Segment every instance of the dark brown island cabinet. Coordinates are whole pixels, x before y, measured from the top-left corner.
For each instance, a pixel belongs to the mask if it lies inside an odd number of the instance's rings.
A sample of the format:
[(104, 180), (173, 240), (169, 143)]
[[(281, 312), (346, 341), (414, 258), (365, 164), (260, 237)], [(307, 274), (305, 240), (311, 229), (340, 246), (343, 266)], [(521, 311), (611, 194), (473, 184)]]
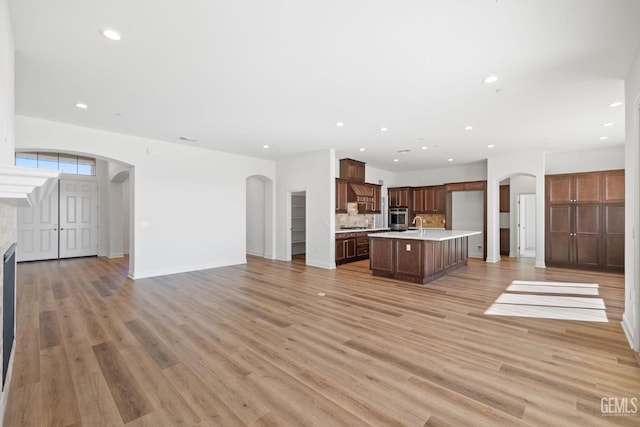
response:
[(387, 232), (370, 236), (370, 267), (374, 276), (388, 277), (398, 280), (421, 284), (425, 284), (451, 272), (467, 265), (468, 255), (468, 236), (481, 233), (470, 231), (438, 230), (418, 230), (406, 232)]
[(622, 272), (624, 268), (624, 170), (554, 175), (545, 176), (546, 218), (546, 244), (545, 263), (549, 266), (571, 267)]

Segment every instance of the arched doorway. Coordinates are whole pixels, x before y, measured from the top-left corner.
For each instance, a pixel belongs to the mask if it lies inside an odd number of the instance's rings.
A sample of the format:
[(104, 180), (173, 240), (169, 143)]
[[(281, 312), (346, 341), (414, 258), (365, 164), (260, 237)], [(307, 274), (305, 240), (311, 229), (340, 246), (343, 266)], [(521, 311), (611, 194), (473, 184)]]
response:
[(538, 249), (536, 243), (537, 222), (536, 215), (536, 178), (527, 174), (514, 174), (500, 182), (499, 224), (500, 232), (500, 256), (534, 258)]

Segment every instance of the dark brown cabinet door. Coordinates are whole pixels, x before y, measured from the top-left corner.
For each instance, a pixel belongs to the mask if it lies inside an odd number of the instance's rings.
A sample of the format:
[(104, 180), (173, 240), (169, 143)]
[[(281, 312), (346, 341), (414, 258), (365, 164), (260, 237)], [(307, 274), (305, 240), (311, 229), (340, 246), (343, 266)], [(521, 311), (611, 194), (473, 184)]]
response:
[(600, 263), (600, 253), (601, 249), (600, 244), (601, 239), (600, 232), (600, 204), (591, 204), (589, 205), (574, 205), (574, 210), (575, 224), (573, 228), (574, 250), (573, 262), (578, 265), (593, 266), (598, 266)]
[(560, 175), (558, 176), (548, 176), (546, 183), (546, 191), (547, 201), (549, 204), (566, 203), (572, 202), (573, 198), (573, 180), (572, 176)]
[(425, 187), (419, 187), (417, 188), (412, 188), (412, 205), (414, 213), (423, 213), (426, 211), (425, 206)]
[(336, 178), (336, 208), (335, 206), (336, 213), (347, 213), (348, 203), (348, 182), (342, 179)]
[(502, 213), (506, 213), (510, 212), (510, 185), (501, 185), (500, 188), (499, 199), (500, 197), (499, 204), (499, 211)]
[(604, 206), (604, 263), (606, 267), (620, 269), (624, 267), (624, 247), (625, 243), (624, 232), (624, 204), (608, 204)]
[(365, 181), (365, 163), (356, 160), (350, 159), (340, 159), (340, 178), (352, 181), (364, 183)]
[(335, 251), (335, 262), (342, 261), (346, 258), (344, 239), (340, 239), (335, 241), (336, 246)]
[(434, 213), (436, 212), (436, 191), (435, 187), (425, 187), (423, 191), (424, 193), (424, 198), (425, 212)]
[(435, 189), (435, 212), (437, 213), (444, 214), (446, 211), (446, 191), (445, 186), (436, 186)]
[(606, 203), (625, 202), (625, 175), (624, 170), (620, 171), (611, 171), (603, 173), (603, 184), (604, 188), (603, 193), (604, 202)]
[(590, 173), (586, 174), (578, 174), (573, 177), (574, 181), (574, 187), (573, 202), (582, 203), (598, 203), (602, 200), (600, 195), (601, 187), (601, 173)]
[(356, 251), (357, 245), (356, 240), (355, 238), (345, 239), (345, 252), (346, 252), (345, 256), (348, 260), (348, 258), (352, 258), (356, 256)]
[(507, 227), (507, 229), (500, 229), (500, 254), (505, 255), (509, 255), (510, 251), (510, 231)]
[(570, 264), (572, 261), (572, 206), (569, 205), (548, 206), (548, 212), (547, 225), (548, 229), (546, 247), (546, 262), (556, 264)]
[(373, 200), (371, 206), (371, 211), (368, 213), (381, 213), (381, 186), (379, 185), (371, 184), (371, 185), (373, 189)]
[(397, 188), (388, 188), (389, 207), (410, 207), (410, 187), (399, 187)]

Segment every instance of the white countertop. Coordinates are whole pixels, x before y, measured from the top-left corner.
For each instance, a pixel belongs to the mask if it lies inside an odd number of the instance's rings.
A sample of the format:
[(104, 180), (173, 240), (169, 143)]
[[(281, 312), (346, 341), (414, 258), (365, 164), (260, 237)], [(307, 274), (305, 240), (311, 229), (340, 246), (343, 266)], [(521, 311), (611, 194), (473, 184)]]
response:
[(388, 227), (386, 228), (372, 228), (352, 229), (336, 229), (335, 233), (338, 234), (343, 233), (364, 232), (368, 232), (386, 230), (390, 230)]
[(387, 232), (371, 234), (370, 237), (381, 238), (410, 239), (416, 240), (439, 241), (449, 240), (457, 238), (481, 234), (481, 231), (452, 230), (430, 229), (423, 229), (422, 231), (418, 230), (411, 230), (403, 232)]

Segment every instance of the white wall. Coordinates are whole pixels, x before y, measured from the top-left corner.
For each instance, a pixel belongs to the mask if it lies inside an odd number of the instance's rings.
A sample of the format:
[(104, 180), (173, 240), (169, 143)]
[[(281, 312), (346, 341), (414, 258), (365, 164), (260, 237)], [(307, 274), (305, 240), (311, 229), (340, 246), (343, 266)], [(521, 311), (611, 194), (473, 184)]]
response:
[(307, 153), (277, 161), (276, 196), (276, 259), (289, 260), (291, 256), (291, 242), (290, 223), (291, 201), (290, 192), (306, 191), (307, 210), (306, 217), (306, 240), (307, 244), (306, 257), (306, 264), (326, 268), (335, 268), (335, 149)]
[(508, 177), (525, 174), (536, 178), (536, 249), (536, 267), (545, 267), (545, 255), (543, 250), (545, 242), (544, 194), (545, 156), (543, 152), (534, 151), (508, 155), (492, 157), (487, 160), (487, 262), (496, 262), (500, 260), (499, 249), (499, 182)]
[[(536, 181), (534, 177), (523, 175), (517, 175), (510, 178), (510, 248), (510, 252), (509, 256), (513, 257), (517, 256), (518, 226), (518, 196), (521, 194), (536, 194)], [(540, 248), (536, 247), (536, 251), (540, 250), (544, 252), (544, 248)]]
[(624, 146), (620, 145), (605, 148), (590, 150), (577, 151), (562, 153), (546, 153), (546, 174), (574, 173), (596, 171), (625, 169), (625, 159)]
[(470, 163), (462, 165), (426, 170), (396, 173), (393, 181), (389, 183), (389, 187), (400, 186), (418, 186), (439, 185), (447, 183), (487, 180), (487, 164), (485, 160), (480, 162)]
[(626, 136), (625, 151), (625, 257), (625, 308), (622, 325), (632, 348), (636, 351), (640, 351), (640, 288), (640, 246), (638, 236), (640, 232), (640, 137), (640, 48), (625, 81)]
[(248, 254), (260, 256), (265, 256), (265, 182), (259, 177), (252, 176), (247, 179), (246, 208), (247, 212), (246, 221), (246, 250)]
[(483, 231), (480, 235), (469, 236), (468, 241), (468, 254), (470, 257), (483, 258), (484, 254), (483, 246), (484, 244), (484, 223), (483, 219), (484, 215), (484, 191), (457, 191), (452, 193), (452, 230)]
[(246, 263), (245, 215), (246, 195), (246, 177), (253, 175), (263, 175), (271, 179), (275, 176), (275, 163), (270, 161), (92, 129), (22, 116), (16, 116), (16, 147), (22, 150), (44, 149), (92, 155), (101, 158), (118, 160), (132, 166), (130, 177), (132, 185), (130, 189), (134, 202), (131, 207), (133, 219), (130, 225), (133, 231), (129, 273), (135, 278), (139, 278), (237, 264)]

